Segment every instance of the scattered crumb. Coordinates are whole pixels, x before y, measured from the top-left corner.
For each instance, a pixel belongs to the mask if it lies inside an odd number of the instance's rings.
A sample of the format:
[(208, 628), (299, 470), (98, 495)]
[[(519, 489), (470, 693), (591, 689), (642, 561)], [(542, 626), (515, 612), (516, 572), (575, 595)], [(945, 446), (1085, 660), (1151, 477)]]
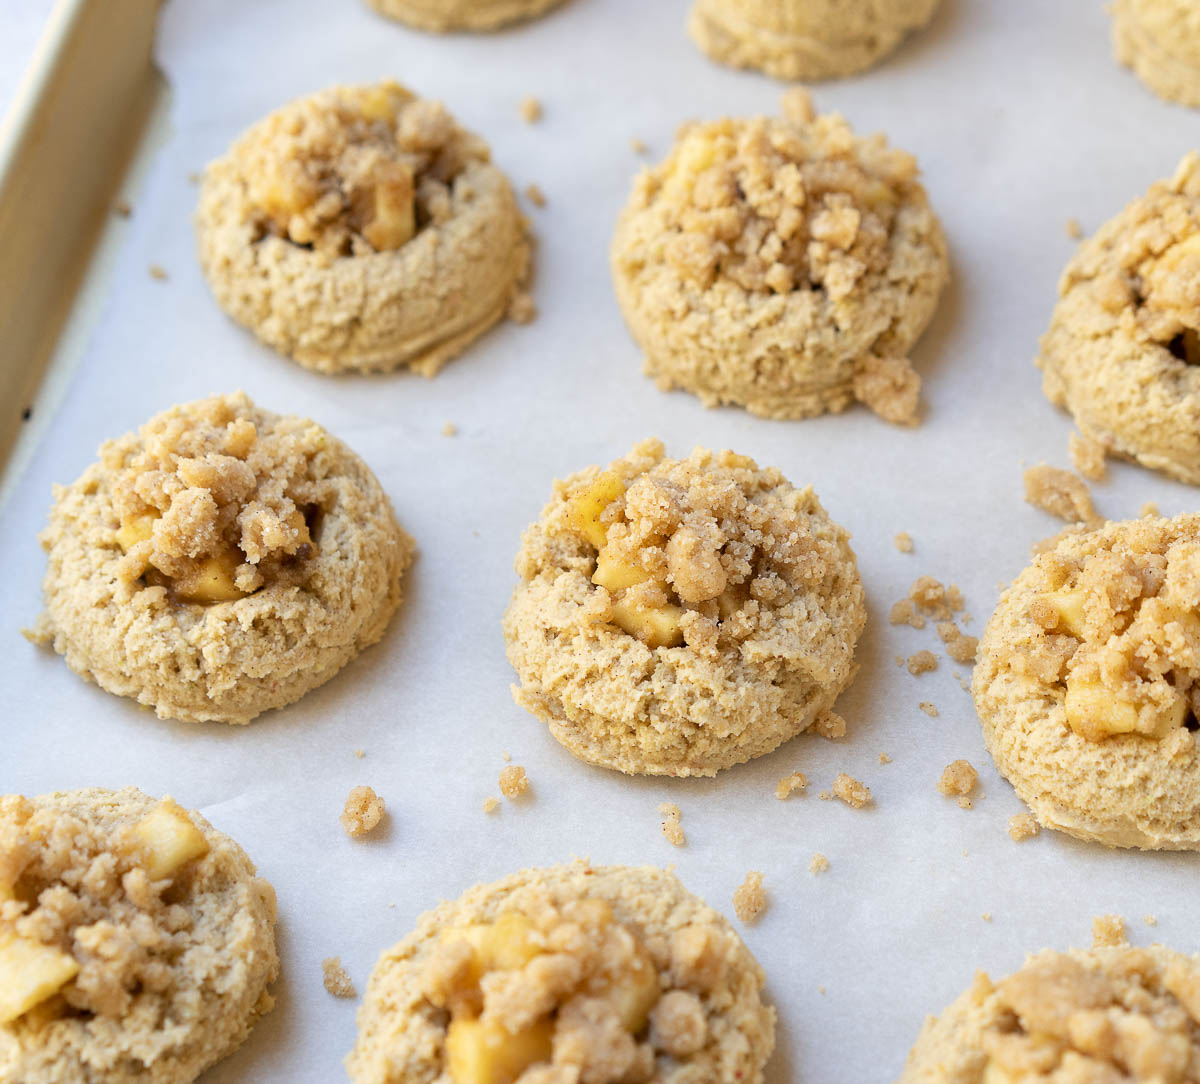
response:
[(1128, 944), (1128, 940), (1124, 917), (1114, 914), (1095, 916), (1092, 923), (1093, 948), (1123, 946)]
[(894, 603), (889, 613), (889, 622), (893, 625), (907, 624), (916, 629), (923, 629), (926, 624), (926, 618), (918, 613), (914, 603), (911, 599), (905, 598)]
[(1080, 239), (1083, 235), (1082, 227), (1078, 220), (1072, 217), (1067, 220), (1065, 224), (1065, 228), (1068, 238), (1075, 240)]
[(322, 960), (322, 966), (324, 987), (331, 995), (341, 998), (355, 998), (357, 993), (349, 975), (342, 965), (339, 957), (332, 957)]
[(631, 140), (631, 148), (635, 154), (644, 154), (647, 150), (647, 144), (642, 140), (636, 137)]
[(767, 908), (767, 898), (763, 883), (763, 873), (756, 871), (749, 871), (743, 884), (736, 889), (733, 895), (733, 904), (736, 915), (744, 923), (751, 924), (757, 921)]
[(822, 985), (818, 987), (818, 993), (823, 996), (826, 994), (826, 986)]
[(938, 622), (937, 629), (939, 636), (947, 646), (947, 653), (954, 661), (964, 663), (974, 663), (976, 658), (978, 646), (978, 638), (962, 633), (953, 620)]
[(202, 178), (202, 174), (197, 171), (192, 171), (187, 174), (187, 179), (190, 184), (198, 184)]
[(366, 754), (364, 749), (359, 748), (354, 749), (354, 755), (357, 759), (361, 759), (365, 758)]
[(459, 431), (457, 426), (452, 422), (448, 421), (444, 423), (440, 433), (444, 437), (453, 437), (457, 435)]
[(1035, 818), (1031, 813), (1026, 812), (1010, 816), (1008, 824), (1008, 833), (1014, 841), (1021, 842), (1034, 837), (1040, 833), (1040, 826)]
[(1155, 517), (1159, 516), (1159, 506), (1157, 502), (1153, 501), (1148, 501), (1143, 504), (1139, 511), (1139, 516), (1144, 518), (1147, 517)]
[(524, 291), (520, 291), (515, 295), (510, 303), (507, 315), (510, 320), (519, 325), (526, 325), (532, 322), (537, 316), (537, 308), (530, 294)]
[(1026, 501), (1034, 506), (1071, 524), (1081, 523), (1090, 528), (1099, 525), (1102, 521), (1095, 510), (1087, 484), (1080, 478), (1068, 471), (1042, 464), (1026, 469), (1023, 475)]
[(903, 655), (898, 654), (894, 656), (895, 663), (897, 667), (903, 667), (905, 661)]
[(938, 669), (938, 657), (928, 650), (922, 650), (910, 656), (906, 661), (907, 668), (911, 675), (916, 676)]
[(972, 804), (969, 796), (975, 789), (978, 779), (978, 773), (968, 761), (960, 759), (953, 762), (944, 769), (937, 785), (939, 792), (948, 797), (957, 797), (961, 808), (971, 808)]
[(530, 783), (527, 777), (525, 768), (517, 765), (511, 765), (502, 769), (499, 775), (499, 787), (502, 794), (505, 798), (512, 800), (527, 793), (530, 787)]
[(512, 758), (510, 750), (502, 750), (502, 758), (506, 764), (511, 762)]
[(1103, 481), (1107, 474), (1105, 448), (1099, 441), (1076, 432), (1072, 432), (1069, 438), (1069, 454), (1074, 467), (1084, 478), (1094, 481)]
[(346, 833), (355, 839), (364, 836), (377, 826), (383, 818), (385, 810), (385, 802), (368, 786), (357, 786), (350, 791), (339, 819)]
[(132, 213), (132, 207), (129, 201), (124, 198), (119, 198), (114, 201), (112, 209), (114, 213), (123, 218), (129, 218)]
[(826, 872), (829, 868), (830, 864), (828, 858), (822, 853), (816, 852), (810, 861), (809, 869), (810, 873), (815, 874)]
[(925, 575), (917, 578), (911, 587), (909, 597), (924, 611), (931, 612), (936, 619), (942, 620), (950, 616), (951, 611), (957, 612), (963, 609), (963, 599), (960, 589), (954, 584), (947, 586), (932, 577)]
[(1157, 919), (1155, 915), (1151, 914), (1144, 915), (1142, 920), (1145, 925), (1149, 927), (1153, 927), (1157, 925)]
[(845, 803), (855, 808), (862, 808), (872, 802), (871, 792), (867, 786), (845, 773), (841, 773), (836, 777), (832, 786), (832, 794)]
[(909, 553), (913, 552), (913, 542), (908, 532), (903, 531), (896, 534), (893, 541), (896, 549), (900, 552), (905, 553)]
[(662, 834), (673, 846), (680, 847), (686, 844), (686, 838), (681, 826), (681, 814), (680, 807), (674, 803), (661, 803), (657, 809), (664, 818), (661, 824)]
[(813, 725), (814, 732), (828, 740), (835, 740), (846, 736), (847, 724), (844, 718), (834, 711), (827, 709), (818, 716)]
[(924, 701), (919, 703), (919, 707), (924, 713), (930, 717), (935, 718), (939, 716), (938, 710), (932, 702)]
[(991, 923), (993, 917), (991, 912), (984, 912), (981, 914), (981, 918), (984, 922)]
[(150, 264), (148, 269), (150, 277), (154, 280), (160, 282), (167, 281), (168, 277), (168, 273), (161, 265), (155, 264)]
[(543, 191), (536, 183), (531, 183), (526, 186), (525, 194), (529, 201), (535, 206), (539, 208), (545, 208), (547, 200)]
[(531, 96), (527, 96), (519, 103), (519, 111), (522, 118), (527, 124), (535, 124), (542, 118), (543, 112), (542, 104), (538, 98)]
[(884, 765), (888, 764), (892, 762), (892, 758), (888, 754), (881, 752), (878, 758), (880, 764)]
[(498, 810), (501, 804), (499, 799), (494, 796), (489, 796), (482, 802), (482, 808), (485, 813), (490, 814)]
[(823, 801), (827, 801), (832, 799), (831, 793), (827, 790), (823, 790), (818, 793), (818, 798)]
[(796, 771), (779, 779), (775, 791), (776, 799), (783, 800), (789, 798), (791, 794), (797, 790), (803, 791), (807, 786), (807, 778), (803, 773)]

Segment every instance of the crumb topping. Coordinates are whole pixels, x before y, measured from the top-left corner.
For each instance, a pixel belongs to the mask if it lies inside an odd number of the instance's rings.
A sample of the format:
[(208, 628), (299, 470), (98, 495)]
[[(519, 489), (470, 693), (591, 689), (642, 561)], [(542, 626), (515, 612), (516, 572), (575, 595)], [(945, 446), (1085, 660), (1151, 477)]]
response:
[(975, 789), (978, 779), (978, 773), (968, 761), (960, 759), (953, 762), (944, 769), (938, 783), (938, 791), (945, 796), (958, 798), (960, 806), (969, 809), (971, 805), (970, 796)]
[(937, 656), (927, 650), (921, 650), (908, 657), (906, 664), (907, 668), (911, 675), (918, 676), (936, 670), (938, 666)]
[(808, 778), (798, 770), (779, 779), (775, 789), (775, 795), (778, 800), (785, 800), (798, 790), (803, 791), (807, 788)]
[(1092, 921), (1093, 948), (1123, 946), (1128, 944), (1128, 940), (1125, 921), (1122, 916), (1115, 914), (1098, 915)]
[(733, 893), (733, 904), (736, 916), (743, 922), (749, 924), (755, 923), (767, 909), (768, 899), (763, 883), (764, 875), (758, 871), (749, 871), (743, 883)]
[(524, 767), (510, 764), (500, 771), (498, 781), (498, 786), (503, 796), (511, 801), (527, 793), (531, 785)]
[(830, 864), (829, 860), (823, 853), (817, 852), (812, 857), (810, 861), (809, 868), (810, 873), (817, 874), (828, 871)]
[(1069, 523), (1081, 523), (1089, 527), (1097, 526), (1104, 520), (1096, 514), (1088, 487), (1084, 481), (1067, 471), (1044, 464), (1026, 469), (1023, 476), (1026, 501), (1031, 504)]
[(909, 533), (905, 531), (897, 533), (894, 537), (894, 545), (897, 551), (904, 553), (911, 553), (914, 549), (914, 543)]
[(1008, 834), (1015, 842), (1021, 842), (1037, 836), (1040, 831), (1040, 826), (1033, 814), (1027, 812), (1013, 815), (1008, 820)]
[(357, 992), (349, 975), (338, 957), (330, 957), (322, 960), (323, 983), (327, 992), (336, 997), (343, 998), (357, 998)]
[(1072, 463), (1081, 476), (1092, 481), (1103, 481), (1107, 475), (1106, 450), (1104, 445), (1091, 437), (1073, 431), (1069, 438), (1069, 453)]
[(661, 803), (657, 809), (663, 818), (661, 825), (662, 834), (671, 844), (677, 847), (685, 845), (687, 839), (681, 826), (681, 809), (676, 803)]
[(870, 789), (864, 784), (845, 773), (840, 773), (835, 779), (832, 786), (832, 795), (853, 808), (863, 808), (873, 801)]
[(381, 821), (385, 812), (385, 804), (382, 798), (377, 795), (370, 786), (355, 786), (349, 793), (342, 813), (339, 818), (343, 828), (350, 837), (359, 838), (373, 830)]

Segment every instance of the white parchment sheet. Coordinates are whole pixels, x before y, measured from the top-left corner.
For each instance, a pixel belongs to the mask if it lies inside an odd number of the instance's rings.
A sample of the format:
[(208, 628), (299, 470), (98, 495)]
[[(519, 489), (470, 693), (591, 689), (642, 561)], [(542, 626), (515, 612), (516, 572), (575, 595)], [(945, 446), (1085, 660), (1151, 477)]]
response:
[[(283, 971), (276, 1009), (206, 1081), (321, 1082), (343, 1079), (340, 1060), (354, 1042), (354, 1006), (323, 991), (320, 959), (340, 954), (361, 992), (377, 953), (401, 937), (425, 907), (520, 867), (587, 856), (597, 863), (673, 863), (688, 886), (724, 912), (748, 869), (764, 871), (772, 907), (744, 936), (765, 967), (780, 1026), (772, 1083), (893, 1081), (926, 1013), (940, 1010), (981, 967), (1003, 975), (1029, 950), (1090, 943), (1090, 917), (1111, 910), (1129, 917), (1133, 939), (1200, 951), (1194, 856), (1115, 853), (1049, 833), (1017, 846), (1005, 831), (1020, 802), (993, 770), (954, 663), (915, 680), (893, 660), (926, 647), (943, 654), (934, 632), (889, 627), (887, 609), (922, 572), (961, 585), (978, 635), (1002, 583), (1026, 565), (1029, 545), (1059, 525), (1022, 502), (1022, 464), (1065, 464), (1070, 421), (1046, 403), (1032, 359), (1072, 245), (1063, 226), (1073, 216), (1090, 232), (1200, 143), (1200, 115), (1157, 101), (1111, 59), (1107, 15), (1095, 0), (946, 0), (933, 24), (872, 73), (816, 89), (817, 104), (916, 153), (952, 246), (954, 280), (914, 357), (925, 379), (927, 418), (917, 430), (893, 429), (864, 410), (800, 423), (768, 422), (653, 388), (613, 301), (606, 260), (611, 228), (638, 166), (635, 136), (660, 158), (682, 119), (776, 110), (780, 84), (710, 64), (684, 36), (685, 0), (572, 0), (552, 17), (499, 35), (435, 37), (405, 30), (349, 0), (170, 0), (163, 13), (158, 54), (172, 89), (172, 130), (139, 190), (103, 317), (42, 444), (0, 517), (0, 608), (6, 629), (0, 676), (7, 703), (0, 783), (5, 792), (133, 783), (198, 808), (243, 845), (278, 890)], [(548, 497), (552, 477), (613, 458), (650, 434), (681, 455), (697, 444), (733, 448), (815, 487), (833, 516), (852, 530), (871, 609), (856, 682), (839, 703), (851, 733), (837, 744), (810, 735), (710, 781), (630, 779), (576, 762), (512, 701), (500, 629), (520, 533)], [(88, 685), (16, 634), (37, 615), (43, 558), (36, 542), (54, 483), (76, 478), (101, 443), (173, 403), (241, 386), (267, 408), (316, 417), (370, 462), (422, 551), (388, 636), (323, 688), (245, 728), (170, 723)], [(392, 77), (438, 99), (485, 137), (519, 189), (536, 181), (549, 205), (530, 210), (538, 240), (535, 323), (497, 328), (432, 382), (406, 374), (335, 379), (311, 374), (262, 348), (216, 309), (192, 253), (193, 174), (248, 124), (289, 99), (327, 85)], [(1169, 514), (1197, 507), (1197, 492), (1125, 464), (1095, 491), (1100, 512), (1121, 519), (1153, 499)], [(348, 789), (372, 784), (388, 803), (388, 828), (363, 843), (346, 839), (336, 820)], [(967, 812), (935, 791), (942, 767), (963, 756), (980, 768), (981, 796)], [(483, 815), (507, 749), (530, 772), (532, 799)], [(816, 796), (843, 769), (869, 784), (877, 804), (860, 812)], [(659, 802), (679, 803), (688, 846), (676, 850), (659, 834)], [(775, 780), (797, 768), (810, 777), (809, 795), (776, 801)], [(545, 103), (542, 123), (525, 125), (517, 104), (530, 93)], [(897, 531), (912, 532), (915, 554), (893, 549)], [(830, 857), (827, 874), (807, 872), (815, 851)]]

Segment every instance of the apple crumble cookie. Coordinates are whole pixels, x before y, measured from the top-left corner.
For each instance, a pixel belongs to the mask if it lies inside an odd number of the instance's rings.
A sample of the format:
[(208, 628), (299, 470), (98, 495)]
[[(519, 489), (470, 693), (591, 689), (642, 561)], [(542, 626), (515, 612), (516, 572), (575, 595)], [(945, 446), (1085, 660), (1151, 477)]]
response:
[(373, 86), (335, 87), (290, 103), (253, 126), (205, 171), (196, 219), (199, 260), (221, 307), (269, 346), (309, 368), (324, 372), (389, 370), (405, 365), (428, 377), (504, 316), (520, 292), (529, 267), (531, 249), (509, 180), (491, 163), (487, 144), (461, 127), (440, 103), (421, 99), (393, 81)]
[(840, 115), (815, 116), (807, 92), (796, 89), (784, 97), (784, 118), (725, 119), (685, 126), (665, 162), (640, 174), (616, 228), (610, 255), (616, 294), (631, 332), (646, 355), (645, 370), (663, 389), (682, 388), (697, 394), (707, 406), (733, 402), (764, 418), (799, 419), (844, 409), (857, 399), (894, 424), (916, 423), (920, 380), (906, 356), (932, 317), (949, 270), (942, 228), (928, 203), (912, 155), (889, 147), (883, 137), (858, 138)]
[(1171, 179), (1156, 183), (1081, 246), (1060, 277), (1058, 300), (1049, 330), (1042, 339), (1037, 365), (1043, 370), (1043, 389), (1049, 400), (1071, 412), (1083, 436), (1100, 444), (1109, 454), (1123, 456), (1192, 484), (1200, 484), (1200, 428), (1195, 421), (1200, 392), (1200, 153), (1188, 153)]
[(535, 18), (561, 5), (565, 0), (367, 0), (370, 6), (382, 14), (417, 28), (437, 32), (466, 31), (490, 31), (512, 23)]
[(1114, 846), (1154, 849), (1200, 849), (1200, 762), (1195, 739), (1200, 692), (1200, 514), (1169, 519), (1144, 519), (1112, 523), (1100, 530), (1068, 538), (1033, 561), (1002, 596), (981, 640), (973, 690), (986, 744), (998, 767), (1044, 826)]
[(15, 795), (0, 797), (0, 1083), (5, 1084), (56, 1084), (86, 1081), (185, 1084), (242, 1044), (257, 1019), (273, 1007), (267, 988), (279, 971), (274, 935), (275, 893), (235, 842), (169, 798), (158, 801), (129, 786), (119, 791), (88, 789), (27, 798)]
[(495, 883), (475, 886), (463, 896), (423, 915), (413, 933), (381, 956), (372, 973), (358, 1020), (358, 1040), (345, 1065), (355, 1084), (567, 1084), (665, 1084), (669, 1081), (734, 1081), (757, 1084), (774, 1045), (775, 1011), (762, 1002), (764, 973), (728, 922), (683, 887), (674, 874), (649, 867), (594, 867), (580, 863), (522, 871)]
[(1047, 950), (1029, 957), (1020, 970), (996, 983), (979, 971), (972, 986), (938, 1017), (928, 1018), (900, 1076), (900, 1084), (1033, 1084), (1039, 1081), (1141, 1084), (1185, 1084), (1196, 1080), (1200, 1061), (1200, 961), (1159, 946), (1140, 948), (1121, 946), (1057, 952)]
[(1200, 11), (1192, 0), (1114, 0), (1110, 8), (1113, 19), (1113, 42), (1118, 61), (1133, 70), (1142, 81), (1163, 99), (1194, 107), (1200, 107)]
[(39, 536), (49, 560), (43, 585), (46, 609), (29, 636), (61, 653), (73, 670), (107, 690), (152, 707), (161, 718), (246, 723), (261, 712), (290, 703), (327, 680), (382, 635), (401, 598), (400, 580), (412, 559), (413, 543), (397, 524), (387, 497), (369, 468), (351, 450), (313, 421), (268, 413), (239, 392), (172, 407), (133, 432), (102, 445), (97, 461), (71, 486), (57, 487), (49, 525)]
[(695, 0), (688, 23), (689, 35), (710, 58), (736, 68), (750, 68), (787, 81), (814, 81), (839, 78), (865, 70), (896, 49), (909, 33), (928, 24), (941, 0)]
[(515, 565), (520, 581), (503, 620), (507, 651), (522, 684), (513, 693), (520, 704), (547, 722), (554, 737), (581, 759), (629, 773), (683, 776), (707, 775), (769, 752), (822, 718), (855, 674), (854, 648), (866, 619), (863, 589), (847, 532), (830, 520), (810, 487), (796, 489), (774, 468), (760, 468), (748, 457), (698, 449), (685, 459), (666, 459), (662, 443), (649, 439), (605, 468), (591, 467), (555, 483), (555, 495), (527, 531)]

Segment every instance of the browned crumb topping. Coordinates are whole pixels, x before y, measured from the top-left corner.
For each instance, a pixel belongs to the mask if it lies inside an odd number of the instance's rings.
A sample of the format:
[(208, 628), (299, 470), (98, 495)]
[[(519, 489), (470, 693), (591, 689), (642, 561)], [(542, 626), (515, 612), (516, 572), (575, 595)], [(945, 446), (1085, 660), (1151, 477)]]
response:
[(148, 273), (153, 280), (161, 282), (167, 281), (169, 276), (165, 268), (158, 264), (150, 264), (148, 268)]
[(961, 632), (954, 621), (938, 622), (937, 629), (940, 638), (946, 645), (948, 654), (955, 662), (975, 664), (978, 647), (978, 638)]
[(840, 773), (835, 779), (832, 786), (832, 795), (853, 808), (860, 808), (864, 807), (872, 802), (872, 794), (867, 786), (845, 773)]
[(1070, 239), (1077, 240), (1083, 236), (1083, 230), (1079, 221), (1074, 218), (1069, 218), (1065, 224), (1065, 230), (1067, 235)]
[(930, 717), (935, 718), (939, 716), (938, 708), (931, 702), (927, 701), (924, 701), (919, 703), (920, 710)]
[(676, 803), (661, 803), (658, 809), (663, 818), (661, 825), (662, 834), (671, 844), (677, 847), (685, 846), (686, 837), (681, 826), (681, 809)]
[(385, 803), (370, 786), (355, 786), (349, 793), (342, 813), (339, 818), (343, 828), (350, 837), (357, 838), (364, 836), (379, 824), (385, 814)]
[(327, 484), (313, 479), (314, 461), (326, 445), (326, 434), (315, 423), (280, 417), (261, 430), (247, 417), (249, 402), (238, 395), (205, 400), (172, 409), (141, 427), (135, 440), (110, 441), (101, 450), (101, 463), (115, 473), (110, 495), (120, 523), (114, 538), (126, 555), (117, 568), (119, 577), (167, 590), (176, 600), (204, 604), (241, 598), (268, 583), (302, 584), (315, 546), (311, 531), (320, 521), (323, 501), (332, 499)]
[(1071, 524), (1081, 523), (1087, 526), (1097, 526), (1103, 521), (1096, 513), (1088, 487), (1083, 480), (1070, 472), (1043, 464), (1026, 469), (1023, 475), (1026, 501), (1034, 506)]
[(1037, 836), (1041, 830), (1036, 818), (1030, 813), (1026, 812), (1010, 816), (1008, 823), (1008, 833), (1014, 841), (1021, 842)]
[(519, 291), (513, 297), (507, 312), (507, 318), (518, 325), (526, 325), (532, 322), (537, 316), (537, 307), (531, 295), (524, 291)]
[(539, 208), (545, 208), (547, 200), (543, 191), (536, 183), (529, 183), (525, 189), (525, 195), (533, 205)]
[(324, 987), (331, 995), (341, 998), (353, 998), (358, 996), (350, 976), (337, 956), (323, 959), (322, 966)]
[(1125, 921), (1122, 916), (1115, 914), (1095, 916), (1092, 923), (1093, 948), (1123, 946), (1128, 944), (1128, 939)]
[(893, 541), (896, 549), (900, 552), (905, 553), (909, 553), (913, 552), (914, 546), (912, 539), (908, 532), (898, 532), (895, 536)]
[(1103, 481), (1107, 475), (1106, 452), (1104, 445), (1092, 438), (1073, 431), (1069, 438), (1069, 454), (1075, 468), (1084, 478), (1094, 481)]
[(1030, 551), (1031, 557), (1035, 558), (1045, 553), (1053, 551), (1064, 540), (1087, 532), (1089, 528), (1083, 524), (1070, 524), (1053, 535), (1035, 542), (1031, 544)]
[(794, 771), (788, 775), (780, 778), (776, 786), (775, 795), (778, 800), (786, 800), (797, 790), (802, 791), (806, 789), (808, 780), (804, 774), (798, 771)]
[(911, 599), (907, 598), (896, 601), (891, 608), (889, 614), (889, 622), (893, 625), (907, 624), (915, 629), (923, 629), (928, 620), (918, 612), (916, 605)]
[(823, 853), (817, 852), (812, 857), (810, 861), (809, 868), (810, 873), (815, 874), (826, 872), (830, 866), (829, 860)]
[(750, 871), (742, 884), (733, 893), (733, 904), (736, 916), (744, 923), (751, 924), (757, 921), (767, 909), (768, 901), (763, 882), (764, 878), (762, 872)]
[(517, 765), (510, 765), (502, 769), (499, 775), (498, 785), (502, 795), (507, 799), (512, 800), (526, 794), (531, 787), (524, 767)]
[(274, 235), (332, 258), (399, 249), (427, 224), (444, 222), (451, 216), (451, 188), (468, 163), (488, 161), (489, 151), (480, 139), (460, 128), (440, 103), (422, 100), (390, 80), (375, 86), (336, 88), (290, 103), (250, 129), (233, 148), (251, 202), (259, 212), (255, 224), (263, 236)]
[(542, 104), (539, 99), (533, 96), (527, 96), (520, 102), (519, 111), (522, 118), (526, 123), (531, 124), (537, 123), (543, 117), (543, 109)]
[(487, 796), (482, 803), (482, 808), (485, 813), (490, 814), (495, 812), (499, 809), (501, 804), (500, 800), (493, 796)]
[(458, 428), (453, 422), (447, 421), (444, 424), (441, 430), (441, 435), (445, 437), (455, 437), (458, 433)]
[(906, 664), (908, 670), (914, 677), (936, 670), (938, 666), (937, 656), (927, 650), (921, 650), (908, 657)]
[(847, 731), (847, 724), (845, 719), (835, 711), (827, 709), (818, 716), (813, 725), (814, 732), (828, 740), (836, 740), (844, 737)]
[(878, 759), (880, 764), (884, 765), (888, 764), (892, 762), (892, 758), (888, 754), (884, 753), (880, 753)]
[(953, 762), (944, 769), (937, 786), (940, 793), (949, 797), (958, 797), (960, 806), (970, 809), (971, 803), (969, 797), (977, 785), (978, 773), (968, 761), (960, 759)]

